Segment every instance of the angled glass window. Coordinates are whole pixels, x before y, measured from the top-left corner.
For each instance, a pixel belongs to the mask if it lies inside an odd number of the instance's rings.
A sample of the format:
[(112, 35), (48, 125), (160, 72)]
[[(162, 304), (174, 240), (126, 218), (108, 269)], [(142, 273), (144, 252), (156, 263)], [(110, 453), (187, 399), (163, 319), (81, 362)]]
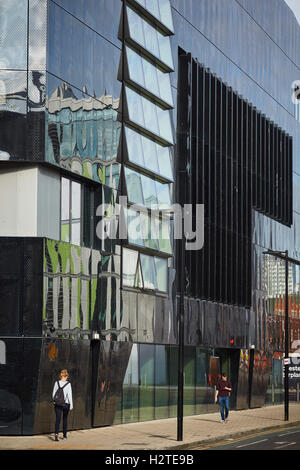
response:
[(144, 168), (148, 166), (145, 166), (145, 165), (143, 153), (142, 140), (141, 135), (129, 128), (125, 126), (125, 133), (127, 146), (128, 154), (129, 161), (135, 163), (135, 164)]
[(127, 100), (128, 112), (128, 116), (131, 121), (144, 128), (163, 139), (167, 142), (173, 144), (173, 134), (170, 116), (170, 112), (168, 110), (164, 110), (149, 100), (127, 87), (125, 87)]
[(140, 55), (136, 53), (130, 48), (126, 46), (126, 52), (128, 64), (129, 72), (130, 79), (132, 80), (143, 87), (145, 87), (145, 81), (142, 61), (142, 57)]
[(129, 88), (125, 86), (126, 90), (126, 93), (128, 108), (129, 117), (130, 121), (131, 121), (141, 126), (141, 127), (145, 127), (144, 116), (143, 110), (142, 99), (140, 95)]
[(167, 277), (168, 269), (167, 260), (162, 258), (156, 257), (154, 259), (155, 263), (157, 279), (157, 288), (158, 290), (163, 292), (167, 292)]
[(125, 167), (125, 177), (126, 181), (127, 193), (129, 201), (135, 203), (135, 204), (144, 205), (143, 191), (142, 188), (141, 175), (137, 172)]
[(169, 73), (164, 73), (159, 70), (157, 70), (159, 87), (160, 91), (159, 96), (165, 101), (173, 107), (174, 105), (172, 92)]
[(143, 279), (144, 283), (144, 288), (156, 290), (154, 289), (157, 289), (156, 272), (154, 260), (154, 258), (150, 256), (142, 254), (140, 254), (141, 263)]
[(157, 207), (158, 200), (157, 199), (156, 182), (150, 178), (143, 175), (141, 175), (142, 186), (143, 190), (145, 206), (148, 208), (156, 209)]
[(156, 18), (172, 32), (174, 32), (174, 28), (173, 24), (171, 8), (169, 0), (136, 0), (136, 2), (146, 9), (152, 15)]
[(132, 9), (127, 7), (126, 9), (127, 11), (128, 20), (130, 33), (130, 37), (139, 44), (144, 47), (145, 47), (145, 42), (143, 28), (143, 21), (139, 15), (135, 13)]
[(135, 287), (135, 282), (137, 269), (138, 257), (138, 252), (136, 251), (123, 248), (123, 256), (126, 260), (126, 263), (123, 263), (123, 284), (129, 287)]
[(157, 67), (127, 46), (126, 45), (126, 50), (129, 72), (129, 79), (141, 86), (166, 103), (173, 107), (173, 99), (169, 73), (165, 73), (158, 69)]
[(158, 244), (158, 237), (156, 231), (155, 232), (156, 228), (154, 225), (153, 220), (149, 215), (150, 214), (146, 213), (141, 212), (141, 223), (145, 246), (152, 249), (157, 250), (159, 249)]
[(160, 57), (160, 53), (158, 37), (159, 33), (146, 21), (143, 21), (143, 28), (145, 41), (146, 49), (152, 54), (156, 57)]
[(173, 144), (174, 143), (173, 139), (172, 124), (171, 126), (170, 112), (166, 110), (164, 110), (158, 107), (155, 108), (157, 108), (159, 127), (159, 135), (167, 141)]
[(158, 0), (145, 0), (145, 5), (147, 10), (155, 17), (159, 19), (160, 19), (160, 13), (159, 9)]
[(160, 145), (156, 145), (157, 155), (159, 170), (159, 174), (171, 180), (173, 180), (173, 174), (171, 164), (171, 159), (170, 148), (168, 147), (164, 147)]
[[(151, 101), (147, 100), (149, 99), (142, 98), (144, 115), (145, 121), (145, 128), (157, 135), (160, 135), (160, 126), (159, 128), (157, 108)], [(165, 135), (168, 135), (166, 129), (163, 129), (165, 133)]]
[(168, 277), (167, 260), (163, 258), (150, 256), (128, 248), (123, 248), (123, 259), (127, 261), (123, 263), (123, 272), (122, 270), (123, 285), (128, 287), (152, 289), (153, 290), (157, 290), (161, 292), (167, 292), (168, 288), (168, 283), (167, 281)]
[(160, 97), (160, 92), (158, 82), (158, 76), (156, 67), (155, 67), (148, 61), (144, 59), (142, 59), (142, 63), (144, 72), (145, 80), (145, 88), (155, 95)]
[(171, 203), (170, 192), (170, 188), (168, 184), (164, 184), (157, 182), (156, 183), (156, 187), (158, 204), (159, 208), (170, 207)]
[(159, 250), (165, 253), (173, 254), (172, 253), (172, 247), (170, 237), (170, 220), (164, 217), (160, 219), (159, 224)]
[(127, 209), (127, 222), (128, 238), (128, 242), (132, 244), (140, 246), (144, 246), (144, 240), (142, 230), (141, 220), (139, 211), (135, 211), (131, 209)]
[(164, 147), (156, 143), (148, 138), (125, 126), (125, 132), (129, 161), (156, 174), (160, 175), (172, 181), (173, 181), (173, 176), (171, 164), (171, 160), (170, 147)]
[(141, 138), (144, 156), (145, 167), (153, 172), (158, 174), (159, 173), (159, 169), (157, 159), (157, 153), (156, 148), (157, 146), (154, 141), (142, 136)]
[(170, 2), (169, 0), (159, 0), (160, 20), (160, 21), (168, 27), (170, 31), (174, 32), (174, 27), (173, 23), (171, 7)]
[(158, 31), (145, 20), (144, 20), (128, 6), (126, 8), (128, 20), (130, 38), (149, 52), (172, 70), (174, 69), (172, 54), (169, 36), (165, 36)]

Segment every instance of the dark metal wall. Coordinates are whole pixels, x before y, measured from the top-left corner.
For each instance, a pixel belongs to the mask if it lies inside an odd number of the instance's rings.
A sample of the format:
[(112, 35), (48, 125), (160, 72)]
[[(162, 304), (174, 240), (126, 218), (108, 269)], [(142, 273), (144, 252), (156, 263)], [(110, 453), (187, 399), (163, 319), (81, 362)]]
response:
[[(178, 174), (177, 183), (181, 188), (184, 181), (188, 190), (186, 194), (182, 191), (178, 190), (180, 204), (204, 204), (204, 248), (195, 253), (186, 251), (185, 255), (186, 275), (186, 294), (190, 296), (247, 307), (251, 306), (252, 270), (251, 262), (252, 228), (252, 207), (290, 227), (292, 223), (292, 138), (258, 111), (250, 104), (184, 51), (179, 51), (178, 72), (177, 170)], [(179, 254), (177, 254), (177, 271), (181, 270)], [(180, 172), (185, 180), (179, 177)]]

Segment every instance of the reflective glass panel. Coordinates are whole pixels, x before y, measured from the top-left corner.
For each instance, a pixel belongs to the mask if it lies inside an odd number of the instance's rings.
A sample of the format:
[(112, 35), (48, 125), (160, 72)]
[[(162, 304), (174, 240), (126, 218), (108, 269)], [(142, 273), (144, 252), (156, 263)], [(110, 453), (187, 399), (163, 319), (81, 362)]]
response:
[(72, 238), (71, 242), (76, 245), (80, 245), (81, 239), (81, 226), (80, 221), (72, 221), (71, 234), (71, 238)]
[(160, 345), (156, 345), (155, 374), (155, 419), (168, 418), (169, 414), (169, 376), (168, 353), (168, 346)]
[(123, 284), (130, 287), (134, 287), (136, 271), (137, 270), (138, 252), (133, 250), (131, 250), (124, 248), (123, 251), (123, 256), (126, 261), (125, 264), (123, 261)]
[(169, 36), (164, 36), (146, 21), (141, 19), (141, 17), (128, 7), (127, 8), (128, 19), (129, 25), (129, 30), (130, 38), (134, 40), (148, 51), (154, 56), (159, 59), (173, 70), (173, 62), (170, 41)]
[(141, 213), (141, 222), (142, 230), (144, 241), (145, 246), (152, 249), (158, 250), (158, 238), (156, 234), (154, 233), (153, 226), (154, 224), (151, 223), (151, 219), (148, 214), (149, 213)]
[(147, 0), (137, 0), (135, 1), (141, 5), (141, 6), (145, 7), (145, 1)]
[(139, 398), (138, 400), (139, 388), (139, 379), (138, 356), (138, 345), (133, 343), (130, 357), (123, 383), (122, 394), (122, 406), (123, 422), (137, 422), (138, 420)]
[(150, 13), (158, 19), (160, 19), (160, 13), (158, 4), (158, 0), (145, 0), (146, 8)]
[(71, 241), (73, 244), (80, 245), (81, 237), (81, 225), (80, 221), (81, 217), (81, 184), (73, 181), (71, 184), (71, 206), (72, 216), (71, 237)]
[(130, 209), (128, 209), (127, 212), (127, 219), (128, 235), (128, 239), (129, 243), (140, 246), (144, 246), (144, 242), (141, 223), (140, 214), (140, 213)]
[(149, 420), (153, 420), (154, 416), (154, 365), (155, 345), (149, 344), (140, 344), (140, 359), (139, 363), (140, 369), (140, 412), (140, 421)]
[(159, 0), (160, 18), (162, 23), (166, 25), (170, 30), (170, 31), (174, 32), (174, 28), (173, 23), (172, 14), (170, 2), (169, 0)]
[(170, 149), (171, 148), (158, 145), (156, 146), (157, 150), (157, 154), (159, 169), (159, 173), (164, 176), (172, 180), (173, 180), (173, 174), (171, 166), (171, 158)]
[(140, 254), (141, 264), (144, 283), (144, 287), (148, 289), (153, 289), (153, 290), (157, 288), (156, 277), (156, 273), (154, 261), (154, 258), (151, 256)]
[(143, 108), (145, 120), (145, 127), (152, 132), (157, 135), (159, 135), (160, 134), (157, 116), (157, 113), (156, 106), (146, 98), (142, 98), (143, 104)]
[(72, 184), (72, 219), (80, 219), (81, 213), (81, 184), (73, 181)]
[(158, 84), (157, 75), (157, 71), (155, 67), (149, 62), (147, 60), (143, 60), (143, 67), (145, 78), (145, 85), (146, 89), (150, 91), (152, 93), (157, 96), (160, 96), (160, 92)]
[(137, 172), (125, 167), (125, 173), (127, 192), (128, 196), (128, 200), (133, 203), (141, 205), (144, 205), (143, 193), (142, 188), (141, 179), (141, 175)]
[(165, 206), (169, 207), (171, 204), (170, 193), (170, 189), (168, 184), (164, 184), (157, 182), (156, 183), (157, 196), (159, 207), (160, 207), (164, 208)]
[(145, 127), (143, 109), (142, 100), (140, 95), (132, 90), (130, 88), (126, 87), (126, 94), (128, 107), (129, 117), (130, 120), (143, 127)]
[(165, 63), (172, 69), (174, 68), (173, 62), (170, 40), (168, 36), (163, 36), (162, 34), (158, 33), (157, 32), (158, 36), (159, 49), (161, 60)]
[(143, 150), (141, 138), (141, 135), (127, 127), (125, 127), (126, 142), (127, 142), (128, 157), (131, 162), (135, 163), (140, 166), (144, 167), (145, 165), (144, 159), (143, 156)]
[(164, 73), (156, 67), (150, 62), (128, 47), (126, 47), (129, 71), (129, 78), (133, 81), (149, 91), (173, 107), (173, 100), (169, 73)]
[(159, 248), (161, 252), (172, 254), (172, 249), (170, 237), (170, 220), (167, 218), (163, 218), (160, 220), (159, 227)]
[(133, 10), (128, 7), (125, 9), (127, 10), (128, 20), (129, 25), (130, 37), (144, 47), (145, 47), (145, 43), (143, 29), (143, 21), (140, 16), (133, 11)]
[(70, 241), (70, 180), (62, 177), (61, 182), (61, 240), (68, 242)]
[(143, 26), (145, 41), (146, 49), (150, 52), (156, 57), (160, 57), (160, 53), (158, 39), (158, 34), (159, 34), (147, 21), (143, 21)]
[(141, 175), (142, 186), (143, 190), (144, 200), (146, 207), (150, 208), (152, 207), (153, 209), (157, 208), (157, 197), (155, 181), (150, 178), (143, 175)]
[(173, 144), (174, 143), (173, 136), (171, 121), (170, 117), (170, 113), (168, 110), (164, 110), (158, 107), (157, 108), (159, 127), (159, 132), (160, 136), (169, 142)]
[(126, 88), (126, 92), (129, 120), (152, 132), (168, 142), (173, 143), (173, 135), (169, 110), (164, 110), (139, 94), (127, 87)]
[(159, 70), (157, 70), (158, 80), (160, 90), (159, 94), (162, 99), (172, 106), (173, 106), (173, 99), (170, 80), (170, 76), (169, 73), (164, 73)]
[(159, 170), (157, 160), (156, 146), (155, 142), (147, 138), (142, 136), (142, 144), (144, 156), (145, 168), (146, 168), (156, 173), (158, 173)]
[(167, 292), (167, 264), (167, 260), (162, 258), (156, 257), (154, 258), (155, 262), (156, 271), (157, 279), (157, 288), (158, 290), (163, 292)]
[(134, 81), (136, 83), (144, 87), (145, 85), (145, 81), (142, 62), (144, 62), (143, 61), (140, 55), (134, 52), (131, 48), (127, 47), (126, 48), (127, 59), (128, 61), (129, 73), (130, 79)]

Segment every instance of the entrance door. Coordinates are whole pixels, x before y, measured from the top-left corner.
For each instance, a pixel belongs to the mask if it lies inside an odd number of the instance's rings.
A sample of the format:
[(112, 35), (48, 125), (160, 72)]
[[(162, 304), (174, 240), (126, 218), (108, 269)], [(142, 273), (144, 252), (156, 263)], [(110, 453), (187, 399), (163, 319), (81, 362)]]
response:
[(230, 394), (230, 408), (235, 410), (236, 404), (237, 389), (238, 379), (238, 373), (240, 350), (238, 349), (214, 349), (215, 356), (219, 356), (219, 374), (224, 373), (227, 375), (228, 380), (230, 380), (232, 384), (232, 391)]

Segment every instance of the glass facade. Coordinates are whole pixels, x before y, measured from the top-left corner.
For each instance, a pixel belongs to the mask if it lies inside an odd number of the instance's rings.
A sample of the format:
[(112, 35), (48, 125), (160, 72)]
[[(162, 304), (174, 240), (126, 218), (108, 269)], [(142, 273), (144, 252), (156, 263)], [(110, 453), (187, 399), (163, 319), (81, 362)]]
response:
[[(157, 419), (177, 417), (177, 385), (178, 363), (178, 347), (167, 345), (135, 344), (132, 349), (124, 380), (123, 389), (114, 423), (116, 424)], [(184, 407), (185, 416), (206, 412), (217, 411), (217, 406), (214, 402), (214, 392), (209, 383), (210, 365), (210, 352), (204, 349), (198, 348), (186, 347), (184, 353), (184, 394), (185, 398)]]
[[(288, 250), (291, 257), (300, 260), (300, 217), (299, 108), (291, 99), (293, 82), (298, 79), (300, 28), (283, 0), (263, 0), (227, 0), (123, 0), (2, 0), (0, 7), (0, 139), (1, 189), (8, 183), (9, 174), (28, 165), (49, 170), (57, 183), (38, 184), (37, 201), (54, 201), (48, 223), (57, 226), (57, 237), (45, 223), (44, 231), (29, 237), (25, 224), (17, 238), (5, 233), (6, 221), (1, 215), (0, 283), (0, 336), (13, 360), (0, 370), (0, 380), (11, 400), (11, 409), (1, 417), (0, 433), (17, 434), (46, 433), (52, 431), (49, 391), (58, 368), (67, 366), (74, 378), (74, 396), (77, 402), (71, 427), (76, 429), (177, 416), (178, 345), (177, 316), (179, 270), (181, 266), (172, 222), (165, 212), (176, 202), (206, 203), (204, 250), (200, 253), (186, 252), (184, 273), (185, 301), (184, 415), (216, 411), (214, 387), (216, 375), (224, 366), (236, 386), (231, 405), (239, 409), (282, 401), (281, 361), (284, 347), (284, 278), (282, 262), (264, 254), (265, 249)], [(300, 338), (299, 297), (299, 266), (289, 263), (289, 298), (291, 345)], [(128, 232), (122, 240), (108, 236), (120, 228), (121, 217), (126, 215)], [(121, 196), (127, 196), (127, 205), (117, 212)], [(26, 382), (26, 394), (18, 385)], [(189, 174), (184, 186), (181, 175)]]

